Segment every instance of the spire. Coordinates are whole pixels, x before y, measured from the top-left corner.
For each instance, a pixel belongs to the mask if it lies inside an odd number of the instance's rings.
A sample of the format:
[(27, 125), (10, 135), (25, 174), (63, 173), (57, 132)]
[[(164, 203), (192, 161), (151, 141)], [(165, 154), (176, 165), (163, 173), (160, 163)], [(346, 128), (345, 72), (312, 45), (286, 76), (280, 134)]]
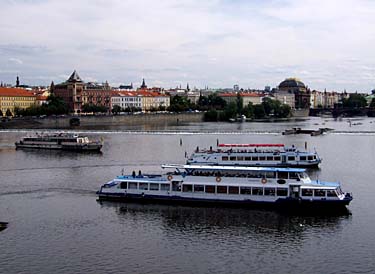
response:
[(17, 74), (16, 81), (16, 87), (19, 87), (20, 84), (19, 77)]
[(68, 82), (83, 82), (82, 79), (81, 79), (75, 69), (74, 71), (70, 77), (69, 76)]
[(186, 90), (189, 91), (190, 91), (189, 84), (190, 83), (187, 83), (187, 87)]
[(144, 77), (142, 83), (141, 87), (142, 89), (146, 89), (147, 87), (146, 83), (145, 85), (145, 80)]
[(50, 87), (50, 93), (53, 94), (54, 94), (54, 88), (55, 86), (53, 81), (52, 80)]

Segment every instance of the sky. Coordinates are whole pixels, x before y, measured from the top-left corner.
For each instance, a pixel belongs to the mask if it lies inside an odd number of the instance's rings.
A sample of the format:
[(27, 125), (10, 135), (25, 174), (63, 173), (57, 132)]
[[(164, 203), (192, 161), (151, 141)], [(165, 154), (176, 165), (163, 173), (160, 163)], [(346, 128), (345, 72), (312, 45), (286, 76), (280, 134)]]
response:
[(13, 85), (18, 74), (22, 84), (35, 85), (45, 85), (64, 82), (75, 69), (84, 81), (108, 82), (113, 86), (132, 83), (138, 87), (144, 77), (147, 85), (171, 88), (178, 86), (204, 88), (227, 88), (237, 84), (242, 88), (262, 89), (266, 86), (275, 87), (286, 78), (293, 77), (299, 78), (311, 89), (332, 91), (369, 92), (375, 88), (375, 1), (370, 0), (174, 0), (0, 0), (0, 80)]

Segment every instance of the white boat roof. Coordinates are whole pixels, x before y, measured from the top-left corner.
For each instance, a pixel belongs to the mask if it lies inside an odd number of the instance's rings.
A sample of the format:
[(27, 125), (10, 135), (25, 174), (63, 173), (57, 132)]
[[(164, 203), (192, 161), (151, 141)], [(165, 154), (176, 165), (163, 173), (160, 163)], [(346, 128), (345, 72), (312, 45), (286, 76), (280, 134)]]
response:
[(231, 171), (265, 171), (274, 172), (278, 171), (283, 172), (296, 172), (300, 173), (305, 171), (305, 169), (299, 168), (292, 168), (270, 167), (254, 167), (232, 166), (221, 166), (213, 165), (215, 166), (209, 165), (192, 165), (170, 164), (165, 164), (161, 166), (163, 167), (161, 168), (166, 168), (185, 169), (206, 170), (210, 170)]

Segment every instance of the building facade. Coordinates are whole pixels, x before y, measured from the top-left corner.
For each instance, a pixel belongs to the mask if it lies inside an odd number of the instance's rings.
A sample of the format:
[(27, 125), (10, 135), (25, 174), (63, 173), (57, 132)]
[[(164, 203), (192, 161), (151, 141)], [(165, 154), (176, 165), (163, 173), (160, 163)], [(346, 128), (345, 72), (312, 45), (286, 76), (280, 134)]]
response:
[(278, 89), (279, 92), (294, 94), (295, 102), (295, 109), (308, 109), (310, 106), (310, 91), (305, 85), (303, 82), (296, 78), (288, 78), (279, 84)]
[(33, 93), (21, 88), (12, 88), (0, 87), (0, 108), (3, 116), (6, 116), (6, 113), (10, 111), (11, 115), (15, 115), (15, 109), (19, 108), (20, 109), (26, 109), (36, 104), (36, 95)]

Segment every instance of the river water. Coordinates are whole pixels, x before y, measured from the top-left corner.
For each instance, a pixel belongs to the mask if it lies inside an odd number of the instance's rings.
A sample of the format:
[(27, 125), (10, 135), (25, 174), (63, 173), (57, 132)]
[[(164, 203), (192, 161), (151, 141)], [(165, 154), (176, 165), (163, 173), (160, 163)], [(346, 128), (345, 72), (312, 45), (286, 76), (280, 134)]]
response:
[[(14, 142), (29, 132), (25, 130), (17, 131), (0, 131), (0, 221), (9, 222), (8, 228), (0, 232), (0, 273), (375, 273), (375, 212), (374, 207), (375, 179), (375, 118), (353, 119), (311, 118), (306, 120), (278, 123), (246, 123), (242, 124), (218, 123), (193, 123), (159, 126), (137, 126), (130, 128), (89, 128), (82, 131), (94, 138), (103, 137), (105, 143), (101, 154), (82, 154), (54, 151), (15, 150)], [(204, 147), (215, 146), (217, 142), (226, 143), (282, 143), (304, 147), (306, 143), (309, 150), (316, 149), (323, 160), (320, 169), (310, 172), (311, 177), (331, 181), (340, 181), (344, 190), (353, 193), (354, 199), (350, 205), (348, 215), (290, 215), (273, 211), (251, 210), (247, 209), (128, 204), (97, 201), (95, 193), (103, 183), (120, 174), (122, 169), (126, 171), (161, 172), (160, 163), (185, 163), (185, 153), (190, 154), (197, 146)], [(296, 135), (282, 136), (281, 131), (291, 127), (313, 128), (326, 127), (335, 130), (321, 136)]]

